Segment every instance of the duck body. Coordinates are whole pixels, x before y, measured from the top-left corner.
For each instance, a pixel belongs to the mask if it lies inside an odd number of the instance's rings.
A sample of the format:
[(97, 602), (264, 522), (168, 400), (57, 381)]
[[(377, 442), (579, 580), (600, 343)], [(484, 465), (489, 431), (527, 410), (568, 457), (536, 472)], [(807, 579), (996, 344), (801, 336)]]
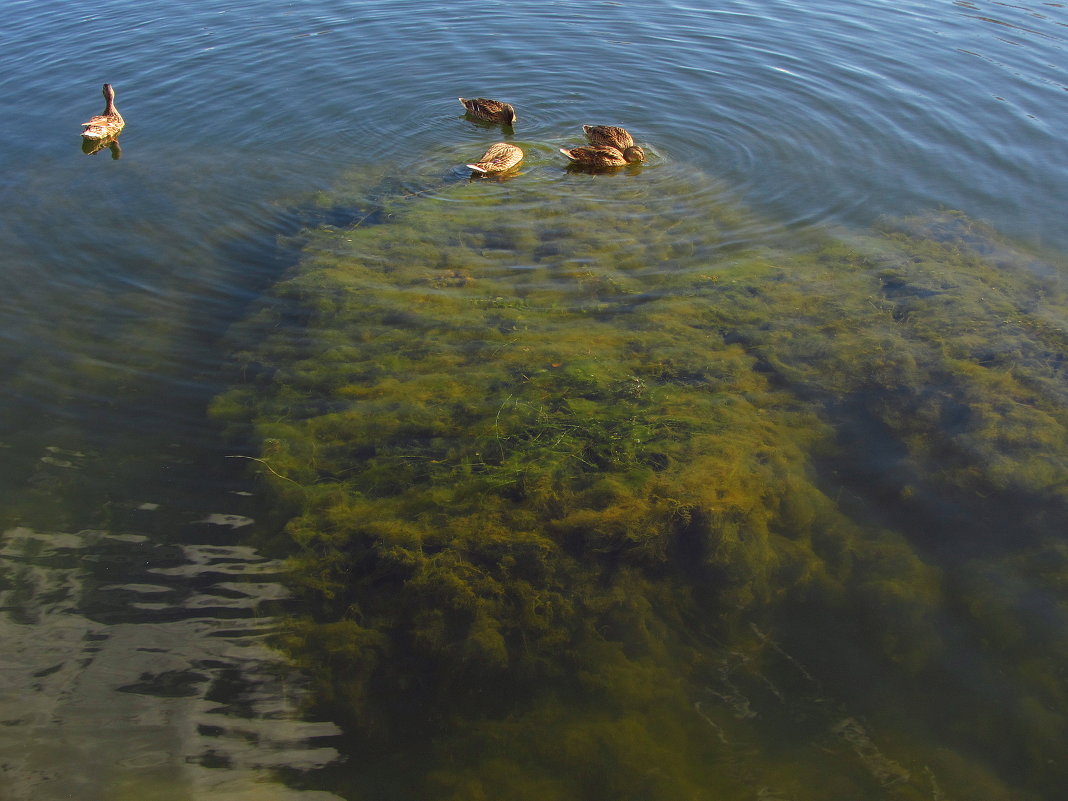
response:
[(513, 168), (521, 162), (524, 157), (522, 149), (514, 145), (504, 142), (499, 142), (490, 146), (479, 162), (465, 165), (470, 169), (483, 174), (504, 172)]
[(514, 109), (510, 104), (485, 98), (466, 99), (461, 97), (459, 101), (463, 104), (469, 114), (477, 118), (493, 122), (509, 125), (513, 124), (517, 119)]
[(636, 145), (632, 136), (626, 129), (617, 126), (591, 125), (583, 125), (583, 130), (591, 145), (612, 147), (620, 151), (627, 163), (635, 163), (644, 161), (644, 152), (641, 147)]
[(596, 167), (614, 167), (623, 166), (630, 163), (619, 149), (608, 145), (593, 145), (571, 148), (560, 148), (560, 152), (576, 163)]
[(591, 145), (604, 145), (617, 148), (621, 152), (635, 145), (632, 135), (626, 129), (616, 126), (594, 125), (583, 125), (583, 130)]
[(103, 86), (103, 93), (106, 103), (103, 113), (93, 117), (83, 124), (84, 128), (81, 135), (85, 140), (104, 140), (115, 136), (123, 130), (125, 122), (117, 110), (114, 103), (115, 93), (113, 87), (105, 82)]

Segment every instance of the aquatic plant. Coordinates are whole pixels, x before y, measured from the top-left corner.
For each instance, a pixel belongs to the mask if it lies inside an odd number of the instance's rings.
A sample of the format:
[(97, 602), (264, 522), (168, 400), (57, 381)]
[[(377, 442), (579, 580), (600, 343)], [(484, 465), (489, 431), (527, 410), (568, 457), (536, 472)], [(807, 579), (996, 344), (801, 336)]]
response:
[[(256, 442), (263, 478), (293, 515), (287, 526), (294, 576), (309, 611), (279, 638), (279, 645), (313, 675), (322, 707), (347, 722), (369, 756), (364, 794), (434, 798), (748, 798), (759, 785), (793, 798), (847, 797), (877, 791), (889, 798), (929, 798), (940, 783), (970, 782), (984, 798), (1010, 798), (1055, 780), (1043, 756), (1068, 743), (1042, 716), (1010, 714), (1031, 749), (984, 772), (963, 754), (973, 746), (993, 752), (996, 732), (964, 724), (929, 749), (899, 721), (875, 734), (840, 710), (896, 721), (897, 706), (880, 704), (873, 681), (846, 675), (861, 664), (923, 708), (925, 683), (945, 680), (950, 649), (1012, 635), (991, 622), (1011, 610), (945, 577), (947, 549), (984, 556), (1010, 513), (1022, 539), (1039, 548), (1065, 501), (1064, 297), (1044, 264), (1025, 260), (976, 224), (948, 212), (871, 235), (738, 250), (726, 243), (745, 213), (707, 191), (699, 209), (670, 199), (693, 187), (669, 174), (638, 192), (624, 180), (601, 180), (596, 190), (543, 196), (552, 189), (453, 182), (419, 198), (380, 197), (379, 223), (308, 231), (302, 260), (234, 337), (241, 378), (213, 407), (241, 441)], [(799, 735), (791, 753), (756, 753), (745, 745), (755, 724), (770, 738), (778, 725)], [(1050, 660), (1022, 643), (1030, 661), (1016, 675), (1051, 687)], [(965, 597), (972, 613), (952, 644), (944, 632)], [(836, 637), (833, 652), (809, 639), (816, 620)], [(965, 709), (985, 685), (964, 685), (951, 695)], [(1022, 764), (1037, 772), (1030, 785), (1005, 780)], [(418, 770), (381, 756), (419, 752)], [(1050, 688), (1041, 698), (1064, 710), (1064, 699)]]

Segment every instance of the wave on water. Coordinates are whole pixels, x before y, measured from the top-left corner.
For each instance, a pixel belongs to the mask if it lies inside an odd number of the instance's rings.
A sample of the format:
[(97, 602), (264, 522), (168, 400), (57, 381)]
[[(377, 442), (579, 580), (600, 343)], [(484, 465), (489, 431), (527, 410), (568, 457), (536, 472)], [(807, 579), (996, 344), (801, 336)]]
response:
[[(306, 681), (265, 644), (278, 625), (274, 615), (286, 602), (289, 593), (279, 581), (283, 567), (246, 546), (222, 544), (228, 537), (214, 534), (201, 543), (163, 545), (142, 534), (88, 530), (68, 533), (19, 527), (5, 531), (0, 542), (0, 577), (2, 581), (0, 628), (6, 655), (0, 701), (3, 796), (14, 801), (53, 801), (109, 797), (176, 798), (254, 797), (268, 801), (326, 801), (337, 796), (289, 789), (275, 778), (280, 770), (295, 775), (330, 764), (338, 754), (326, 743), (339, 732), (332, 723), (307, 720), (301, 707)], [(243, 517), (209, 517), (194, 525), (206, 530), (240, 526)], [(125, 514), (146, 521), (161, 513), (147, 501)], [(54, 468), (68, 470), (53, 456)]]

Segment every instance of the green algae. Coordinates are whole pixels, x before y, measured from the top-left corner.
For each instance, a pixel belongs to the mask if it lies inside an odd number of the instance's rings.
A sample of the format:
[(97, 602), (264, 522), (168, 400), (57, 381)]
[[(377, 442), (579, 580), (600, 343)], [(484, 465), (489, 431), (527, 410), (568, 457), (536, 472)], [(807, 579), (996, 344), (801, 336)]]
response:
[[(996, 554), (1027, 544), (1020, 557), (1053, 549), (1050, 520), (1065, 518), (1064, 293), (1050, 264), (1020, 254), (960, 214), (942, 213), (875, 232), (740, 250), (729, 243), (748, 218), (738, 207), (677, 177), (653, 172), (580, 184), (453, 182), (407, 197), (355, 184), (352, 199), (375, 197), (377, 223), (307, 231), (303, 258), (238, 334), (242, 381), (214, 403), (214, 414), (257, 448), (265, 480), (292, 515), (286, 531), (295, 579), (311, 611), (280, 638), (280, 646), (313, 675), (321, 707), (348, 723), (368, 757), (355, 797), (598, 799), (753, 798), (874, 797), (900, 799), (952, 797), (1026, 798), (1058, 780), (1048, 760), (1068, 743), (1048, 711), (1067, 708), (1054, 676), (1064, 663), (1062, 627), (1051, 653), (1013, 630), (1022, 613), (979, 581)], [(978, 709), (993, 675), (962, 681), (936, 700), (926, 688), (952, 682), (951, 663), (965, 649), (1016, 649), (997, 665), (1013, 678), (1012, 702), (993, 715)], [(1006, 722), (1020, 733), (1011, 755), (997, 749)], [(1042, 584), (1065, 610), (1062, 572)], [(901, 718), (902, 703), (927, 725)]]

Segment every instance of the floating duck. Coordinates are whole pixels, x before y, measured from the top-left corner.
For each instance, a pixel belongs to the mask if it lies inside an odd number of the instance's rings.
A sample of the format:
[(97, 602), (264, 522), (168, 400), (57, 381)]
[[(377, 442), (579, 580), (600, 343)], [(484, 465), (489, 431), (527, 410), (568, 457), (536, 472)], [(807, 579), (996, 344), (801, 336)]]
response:
[(591, 145), (598, 146), (607, 146), (616, 148), (621, 152), (628, 163), (640, 162), (644, 161), (644, 151), (636, 145), (632, 136), (626, 129), (617, 126), (589, 125), (583, 125), (584, 132)]
[(464, 105), (469, 114), (480, 119), (507, 125), (512, 125), (517, 119), (514, 109), (510, 104), (494, 100), (483, 98), (467, 99), (460, 97), (459, 101)]
[(521, 162), (524, 157), (522, 149), (514, 145), (504, 142), (499, 142), (490, 146), (480, 161), (466, 166), (475, 171), (483, 174), (504, 172), (513, 168)]
[(105, 82), (103, 86), (103, 95), (106, 101), (106, 105), (102, 114), (93, 117), (83, 124), (85, 128), (82, 133), (82, 137), (88, 140), (104, 140), (115, 136), (123, 130), (125, 122), (117, 110), (114, 103), (115, 93), (113, 87)]
[(631, 163), (625, 155), (616, 147), (605, 145), (594, 145), (572, 148), (560, 148), (560, 152), (576, 163), (594, 167), (617, 167)]

